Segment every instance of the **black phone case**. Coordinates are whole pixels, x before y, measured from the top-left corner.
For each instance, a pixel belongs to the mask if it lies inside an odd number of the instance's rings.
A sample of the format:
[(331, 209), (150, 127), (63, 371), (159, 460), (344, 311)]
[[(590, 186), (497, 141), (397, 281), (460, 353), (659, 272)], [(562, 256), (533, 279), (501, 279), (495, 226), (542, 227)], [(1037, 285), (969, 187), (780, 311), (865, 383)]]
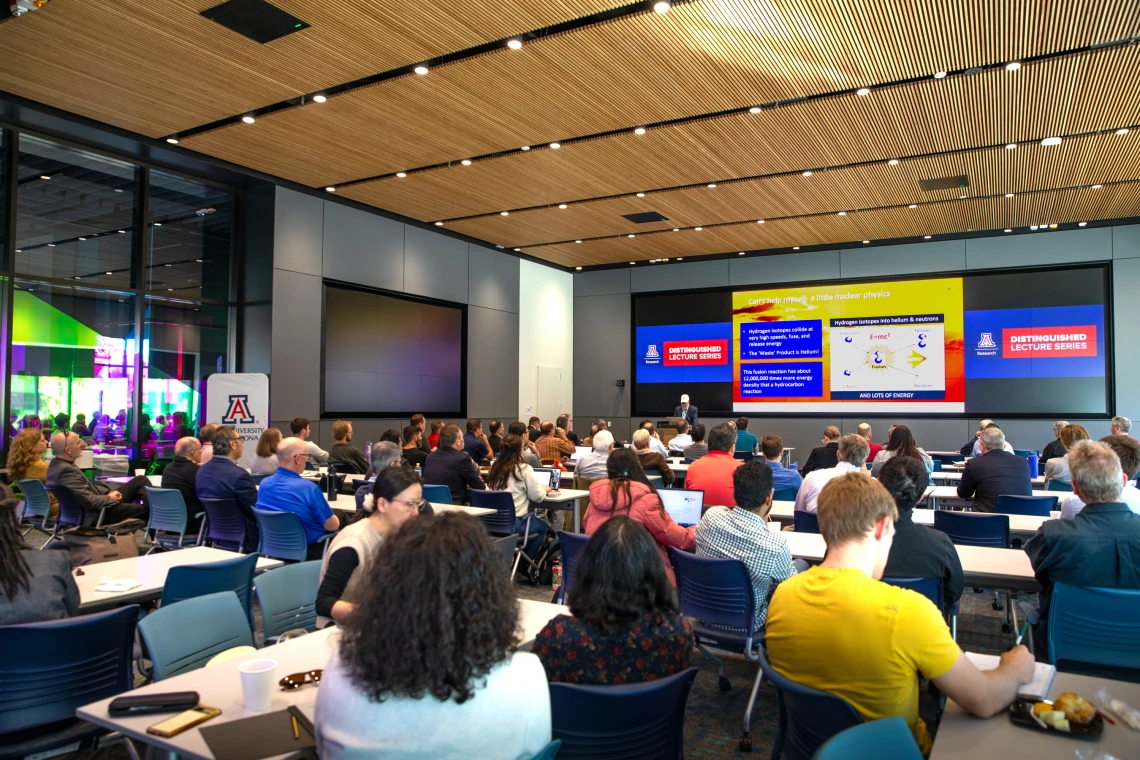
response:
[(117, 697), (108, 706), (109, 716), (118, 717), (185, 711), (199, 706), (199, 694), (195, 692), (175, 692), (171, 693), (140, 695)]

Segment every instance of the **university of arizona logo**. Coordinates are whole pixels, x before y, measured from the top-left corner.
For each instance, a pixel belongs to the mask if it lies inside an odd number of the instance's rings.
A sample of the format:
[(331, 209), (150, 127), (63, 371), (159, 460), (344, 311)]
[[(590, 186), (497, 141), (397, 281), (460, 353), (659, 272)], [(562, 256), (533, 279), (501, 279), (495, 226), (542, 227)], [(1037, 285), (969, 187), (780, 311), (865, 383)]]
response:
[(226, 425), (247, 424), (251, 424), (255, 422), (255, 418), (249, 408), (248, 401), (248, 394), (243, 394), (239, 395), (229, 395), (229, 399), (226, 413), (223, 416), (221, 422)]
[(996, 344), (990, 332), (982, 332), (977, 348), (997, 348)]
[(660, 356), (657, 350), (656, 344), (650, 344), (646, 354), (646, 358), (659, 358)]

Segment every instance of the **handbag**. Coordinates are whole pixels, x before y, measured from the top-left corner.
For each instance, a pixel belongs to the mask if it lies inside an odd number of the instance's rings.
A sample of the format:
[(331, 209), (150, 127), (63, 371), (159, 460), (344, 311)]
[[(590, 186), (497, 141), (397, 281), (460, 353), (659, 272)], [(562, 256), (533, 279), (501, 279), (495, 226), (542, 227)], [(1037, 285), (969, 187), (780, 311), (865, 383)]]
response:
[(66, 545), (72, 561), (72, 566), (76, 567), (138, 556), (139, 552), (134, 533), (144, 527), (145, 523), (138, 519), (130, 519), (100, 527), (88, 526), (78, 526), (63, 532), (60, 536)]

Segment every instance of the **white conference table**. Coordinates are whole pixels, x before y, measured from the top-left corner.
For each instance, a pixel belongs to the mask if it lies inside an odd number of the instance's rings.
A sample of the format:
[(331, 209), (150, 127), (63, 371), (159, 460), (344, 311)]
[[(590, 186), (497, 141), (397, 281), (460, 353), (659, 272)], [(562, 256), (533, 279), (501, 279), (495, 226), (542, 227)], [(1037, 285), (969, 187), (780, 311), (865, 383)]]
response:
[[(331, 627), (250, 654), (144, 686), (129, 692), (131, 696), (194, 690), (200, 694), (200, 703), (221, 709), (221, 714), (201, 725), (206, 727), (257, 715), (243, 707), (238, 664), (249, 660), (266, 658), (276, 660), (275, 680), (293, 673), (325, 668), (334, 651), (339, 635), (339, 628)], [(146, 728), (170, 716), (166, 714), (116, 718), (108, 715), (109, 698), (78, 708), (77, 716), (113, 731), (118, 731), (143, 744), (195, 760), (214, 760), (197, 726), (169, 739), (145, 733)], [(569, 609), (561, 605), (519, 599), (519, 649), (525, 650), (550, 619), (559, 614), (569, 614)], [(274, 687), (270, 711), (282, 710), (292, 705), (297, 707), (312, 720), (318, 688), (308, 685), (288, 693)]]
[(589, 496), (589, 490), (561, 488), (557, 494), (548, 494), (539, 508), (552, 509), (564, 511), (569, 511), (573, 513), (573, 524), (575, 533), (581, 533), (581, 520), (580, 499)]
[[(1037, 532), (1043, 522), (1052, 519), (1047, 516), (1019, 515), (1007, 515), (1010, 521), (1010, 530), (1011, 536), (1021, 538), (1028, 538)], [(792, 523), (794, 519), (794, 501), (774, 501), (770, 514), (773, 519), (785, 523)], [(935, 510), (922, 508), (912, 510), (912, 519), (915, 524), (933, 527)]]
[[(957, 486), (938, 486), (928, 491), (925, 501), (933, 509), (948, 508), (944, 505), (968, 507), (972, 505), (973, 498), (960, 498), (957, 493)], [(1031, 495), (1041, 497), (1063, 497), (1066, 492), (1048, 491), (1034, 489)]]
[(453, 512), (454, 513), (463, 513), (478, 517), (495, 513), (494, 509), (440, 503), (430, 503), (435, 513)]
[[(209, 547), (197, 546), (177, 550), (89, 565), (82, 568), (84, 574), (74, 578), (80, 592), (80, 610), (85, 614), (105, 609), (157, 598), (161, 595), (169, 568), (180, 566), (210, 563), (242, 556), (237, 553)], [(94, 590), (103, 579), (133, 579), (141, 582), (143, 586), (124, 592), (103, 592)], [(258, 557), (254, 572), (259, 573), (284, 565), (281, 560)]]
[[(932, 473), (931, 477), (935, 482), (940, 482), (945, 485), (957, 485), (961, 480), (963, 476), (963, 472), (959, 470), (943, 470)], [(1045, 486), (1045, 476), (1036, 476), (1031, 479), (1033, 486)], [(1061, 492), (1052, 492), (1056, 494)]]
[[(1099, 757), (1101, 752), (1119, 759), (1140, 757), (1140, 735), (1118, 720), (1115, 725), (1106, 723), (1102, 737), (1094, 742), (1083, 741), (1026, 728), (1013, 724), (1004, 710), (987, 719), (976, 719), (951, 700), (947, 700), (929, 760), (975, 760), (980, 757), (1005, 758), (1032, 758), (1036, 760), (1073, 760), (1076, 751)], [(1135, 707), (1140, 705), (1140, 684), (1067, 673), (1058, 672), (1048, 695), (1054, 699), (1062, 693), (1071, 691), (1091, 701), (1102, 687), (1115, 697)]]

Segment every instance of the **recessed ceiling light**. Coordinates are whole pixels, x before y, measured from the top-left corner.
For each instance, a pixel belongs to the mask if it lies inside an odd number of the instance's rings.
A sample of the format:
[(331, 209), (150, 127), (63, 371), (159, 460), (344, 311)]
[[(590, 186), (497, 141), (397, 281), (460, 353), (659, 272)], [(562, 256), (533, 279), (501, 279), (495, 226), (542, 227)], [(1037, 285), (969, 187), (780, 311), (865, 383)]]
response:
[(703, 228), (698, 226), (699, 227), (695, 227), (695, 231), (702, 231)]
[(1079, 222), (1078, 225), (1079, 227), (1083, 227), (1087, 225), (1087, 222), (1081, 221), (1083, 222)]
[(407, 174), (406, 172), (397, 172), (396, 177), (400, 178), (404, 178), (408, 175)]
[(109, 271), (104, 274), (108, 275), (113, 275), (113, 272)]
[(582, 269), (582, 267), (581, 266), (577, 266), (576, 269), (576, 271), (581, 271)]
[(859, 96), (865, 96), (871, 93), (870, 88), (865, 87), (857, 89), (856, 93)]
[(156, 222), (152, 225), (156, 227), (161, 227), (162, 225), (162, 223), (160, 222)]
[(636, 195), (636, 197), (642, 198), (640, 197), (645, 197), (645, 193), (643, 192), (638, 192)]
[(1090, 188), (1096, 190), (1096, 189), (1100, 189), (1104, 186), (1100, 184), (1095, 184)]
[(420, 75), (426, 75), (428, 72), (428, 67), (421, 65), (414, 67), (415, 74)]
[(173, 292), (174, 290), (174, 288), (167, 288), (168, 292)]
[(934, 74), (934, 78), (937, 79), (941, 79), (946, 77), (948, 72), (944, 71), (939, 71)]
[(1040, 144), (1047, 147), (1062, 145), (1062, 138), (1054, 136), (1043, 139)]
[(468, 166), (472, 164), (471, 160), (467, 159), (463, 159), (461, 162), (462, 165), (467, 166)]
[(892, 159), (888, 161), (888, 165), (894, 166), (899, 164), (899, 160), (897, 159)]
[(79, 237), (78, 240), (81, 241), (85, 241), (88, 239), (85, 237)]
[(795, 246), (794, 245), (793, 250), (800, 250), (800, 246)]
[(170, 144), (172, 144), (177, 145), (179, 142), (177, 138), (171, 137), (166, 139), (166, 141)]
[(336, 192), (336, 188), (332, 186), (329, 186), (325, 188), (326, 191), (331, 193)]
[(845, 211), (840, 211), (839, 213), (838, 211), (838, 216), (844, 216), (848, 213)]
[(907, 207), (910, 209), (914, 209), (916, 208), (916, 204), (911, 204)]
[(863, 244), (869, 244), (870, 241), (868, 240), (862, 240)]
[(1014, 197), (1014, 193), (1006, 193), (1005, 196), (1007, 198), (1012, 198)]
[(20, 253), (23, 251), (20, 249), (16, 249), (15, 253)]
[(40, 178), (42, 180), (50, 180), (52, 176), (48, 175), (41, 175)]
[(660, 13), (665, 13), (669, 11), (671, 6), (670, 2), (666, 2), (665, 0), (661, 0), (661, 1), (654, 4), (653, 8), (655, 12)]
[(1006, 71), (1012, 72), (1021, 69), (1021, 63), (1016, 61), (1008, 63), (1005, 67)]
[(507, 47), (513, 50), (516, 50), (521, 48), (523, 44), (521, 40), (517, 39), (510, 39), (507, 43)]
[(121, 234), (125, 234), (125, 230), (118, 230), (118, 233)]
[(552, 149), (558, 149), (561, 147), (559, 142), (553, 142), (548, 145)]
[(445, 222), (441, 221), (437, 221), (433, 223), (436, 225), (434, 226), (443, 226)]
[(1010, 143), (1005, 146), (1007, 150), (1011, 150), (1016, 149), (1017, 145), (1016, 143)]
[(503, 211), (499, 213), (502, 216), (509, 216), (509, 212), (507, 211)]
[(635, 265), (635, 262), (634, 261), (630, 261), (629, 264), (631, 265)]
[(634, 238), (635, 236), (635, 234), (631, 234), (633, 233), (627, 235), (628, 238)]
[(683, 261), (683, 258), (681, 257), (677, 257), (676, 261)]
[(56, 247), (56, 244), (50, 243), (46, 245), (48, 246), (46, 247)]
[(578, 244), (582, 243), (582, 240), (575, 240), (575, 243)]
[(1121, 128), (1115, 131), (1116, 136), (1123, 136), (1128, 134), (1130, 130), (1127, 128)]
[(957, 198), (962, 199), (964, 199), (968, 196), (964, 195), (961, 195)]
[(757, 114), (761, 112), (761, 108), (757, 106), (754, 106), (749, 109), (749, 113), (753, 114)]
[(635, 134), (639, 135), (643, 135), (647, 132), (646, 131), (644, 127), (639, 127), (634, 130)]
[(1049, 225), (1050, 230), (1051, 229), (1055, 229), (1057, 228), (1057, 224), (1055, 223), (1053, 223)]
[(163, 265), (166, 267), (170, 267), (173, 265), (169, 263), (168, 263)]
[(746, 252), (742, 251), (738, 253), (738, 255), (743, 256), (746, 254), (744, 253)]
[(1036, 231), (1038, 228), (1038, 226), (1036, 225), (1030, 225), (1029, 229), (1033, 231)]
[(706, 186), (709, 188), (715, 188), (717, 187), (716, 183), (710, 183)]
[(528, 151), (531, 149), (529, 145), (525, 146), (522, 146), (521, 149), (523, 151)]
[(930, 235), (926, 235), (925, 234), (924, 239), (931, 239), (932, 236)]
[(678, 232), (680, 231), (679, 228), (673, 228), (672, 232)]
[(565, 209), (567, 208), (567, 204), (563, 203), (564, 204), (559, 204), (558, 208), (561, 209)]
[(1012, 231), (1013, 230), (1006, 228), (1008, 229), (1004, 229), (1004, 232), (1007, 233), (1011, 233)]
[(204, 261), (201, 259), (196, 259), (195, 261), (198, 263), (202, 263)]
[(765, 219), (761, 219), (756, 222), (759, 224), (763, 224), (765, 223)]
[(255, 118), (251, 115), (246, 115), (242, 117), (242, 121), (247, 124), (251, 124), (255, 123)]
[[(74, 279), (77, 280), (81, 280), (81, 277), (79, 276), (74, 276), (73, 280)], [(120, 299), (120, 301), (126, 300), (124, 299)]]

